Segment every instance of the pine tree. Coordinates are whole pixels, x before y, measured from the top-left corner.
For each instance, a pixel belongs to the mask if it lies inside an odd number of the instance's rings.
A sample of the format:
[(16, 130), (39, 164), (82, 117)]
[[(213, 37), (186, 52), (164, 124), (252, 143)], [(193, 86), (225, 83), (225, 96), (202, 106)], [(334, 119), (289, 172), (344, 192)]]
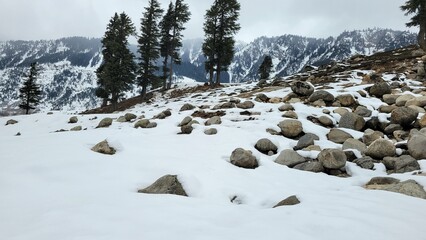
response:
[(268, 79), (272, 70), (273, 66), (272, 60), (271, 56), (267, 55), (268, 56), (265, 56), (263, 61), (260, 66), (258, 70), (259, 77), (261, 80), (264, 79)]
[(141, 35), (138, 41), (138, 51), (141, 56), (140, 58), (138, 84), (142, 87), (141, 94), (142, 98), (145, 98), (147, 90), (147, 87), (151, 84), (157, 84), (161, 79), (155, 75), (158, 68), (156, 62), (160, 56), (160, 45), (159, 40), (160, 36), (159, 23), (159, 19), (161, 18), (163, 11), (160, 7), (159, 1), (155, 0), (149, 0), (149, 6), (145, 8), (145, 12), (142, 19), (141, 26)]
[(137, 67), (136, 63), (134, 61), (134, 56), (128, 48), (128, 36), (135, 34), (135, 28), (129, 17), (124, 12), (119, 15), (117, 13), (111, 18), (104, 36), (102, 40), (103, 50), (102, 48), (103, 60), (101, 66), (97, 69), (98, 87), (96, 90), (96, 95), (103, 99), (103, 105), (106, 105), (109, 99), (115, 111), (118, 101), (123, 94), (123, 92), (130, 90), (136, 76), (135, 72)]
[(24, 81), (23, 85), (19, 90), (20, 93), (19, 96), (21, 100), (19, 107), (25, 110), (26, 112), (24, 113), (28, 114), (30, 110), (35, 109), (35, 106), (39, 105), (41, 94), (40, 86), (36, 83), (38, 77), (39, 71), (38, 67), (36, 62), (32, 62), (30, 65), (29, 75), (25, 75), (26, 79), (26, 81)]
[(162, 86), (164, 91), (167, 87), (167, 81), (168, 77), (170, 74), (170, 70), (168, 65), (170, 56), (172, 56), (173, 53), (172, 48), (172, 30), (173, 26), (174, 4), (170, 1), (169, 7), (161, 22), (160, 23), (161, 34), (160, 47), (160, 54), (163, 59), (163, 63), (162, 70), (163, 73), (162, 78)]
[(215, 0), (211, 8), (206, 13), (204, 26), (205, 38), (202, 49), (206, 59), (206, 70), (208, 70), (209, 76), (209, 83), (213, 84), (213, 76), (216, 71), (216, 85), (220, 84), (221, 71), (227, 71), (230, 64), (231, 64), (234, 54), (234, 47), (235, 43), (234, 36), (240, 28), (238, 21), (240, 8), (240, 5), (237, 0)]
[(406, 11), (405, 15), (410, 15), (414, 14), (410, 21), (406, 24), (408, 27), (419, 26), (418, 43), (422, 49), (426, 51), (426, 1), (424, 0), (408, 0), (402, 7), (401, 5), (401, 10)]

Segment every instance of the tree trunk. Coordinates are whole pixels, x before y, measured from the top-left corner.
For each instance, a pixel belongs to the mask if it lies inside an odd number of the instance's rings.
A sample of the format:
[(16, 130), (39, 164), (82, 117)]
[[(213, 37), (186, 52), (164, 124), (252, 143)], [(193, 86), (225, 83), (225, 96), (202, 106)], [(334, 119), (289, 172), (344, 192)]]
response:
[(425, 52), (426, 50), (426, 28), (425, 24), (421, 24), (420, 27), (420, 29), (418, 37), (418, 43), (421, 49), (422, 48)]
[(220, 79), (221, 71), (222, 65), (221, 67), (220, 58), (218, 61), (216, 73), (216, 87), (220, 86)]
[(211, 87), (212, 88), (214, 87), (213, 80), (214, 71), (213, 67), (210, 67), (209, 72), (209, 84)]
[(102, 102), (101, 107), (106, 107), (108, 103), (108, 98), (103, 98)]
[(167, 88), (167, 80), (168, 76), (167, 74), (169, 71), (167, 69), (168, 56), (166, 54), (163, 64), (163, 84), (162, 89), (164, 92)]
[(141, 97), (144, 101), (145, 99), (147, 90), (147, 86), (145, 84), (142, 86)]
[(169, 84), (168, 82), (167, 88), (170, 89), (172, 84), (173, 72), (173, 57), (171, 57), (170, 62), (170, 72), (169, 70), (170, 74), (169, 79)]

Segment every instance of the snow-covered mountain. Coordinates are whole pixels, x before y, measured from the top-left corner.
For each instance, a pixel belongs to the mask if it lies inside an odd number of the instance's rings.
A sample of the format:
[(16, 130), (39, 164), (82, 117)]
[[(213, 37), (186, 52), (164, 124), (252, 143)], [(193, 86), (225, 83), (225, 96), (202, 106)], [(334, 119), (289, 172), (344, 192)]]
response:
[[(0, 42), (0, 108), (14, 109), (18, 104), (18, 90), (21, 83), (23, 74), (27, 71), (29, 64), (34, 61), (40, 63), (41, 73), (39, 82), (42, 86), (44, 94), (42, 108), (53, 109), (60, 109), (91, 108), (97, 105), (99, 100), (94, 96), (94, 89), (96, 85), (96, 78), (95, 71), (102, 60), (100, 39), (90, 39), (79, 37), (73, 37), (55, 40), (43, 41), (16, 41)], [(241, 82), (256, 79), (257, 69), (265, 55), (272, 55), (275, 71), (274, 76), (286, 76), (299, 71), (306, 65), (321, 65), (331, 61), (344, 59), (354, 54), (370, 55), (375, 52), (393, 49), (412, 44), (416, 42), (416, 35), (408, 32), (396, 31), (385, 29), (369, 29), (369, 30), (345, 32), (335, 38), (319, 39), (290, 35), (285, 35), (277, 37), (261, 37), (250, 43), (238, 43), (236, 47), (236, 55), (228, 73), (224, 75), (223, 81)], [(185, 40), (181, 53), (183, 61), (181, 66), (176, 67), (176, 74), (201, 81), (205, 81), (204, 58), (201, 51), (202, 39)], [(132, 46), (133, 52), (136, 46)]]

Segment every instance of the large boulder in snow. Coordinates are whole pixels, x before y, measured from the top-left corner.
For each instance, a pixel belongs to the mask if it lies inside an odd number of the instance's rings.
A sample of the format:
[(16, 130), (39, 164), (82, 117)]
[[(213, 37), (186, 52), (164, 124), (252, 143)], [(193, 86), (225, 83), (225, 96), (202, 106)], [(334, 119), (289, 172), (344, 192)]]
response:
[(157, 180), (151, 185), (143, 189), (138, 190), (139, 193), (158, 194), (170, 194), (184, 196), (188, 196), (179, 180), (178, 179), (177, 175), (165, 175)]
[(392, 92), (391, 89), (391, 88), (388, 83), (384, 82), (380, 82), (376, 83), (371, 87), (369, 91), (370, 95), (380, 98), (382, 98), (384, 94), (389, 94)]
[(78, 118), (76, 116), (72, 116), (72, 118), (71, 116), (68, 122), (68, 123), (73, 124), (78, 122)]
[(323, 149), (318, 156), (319, 161), (325, 168), (330, 169), (339, 169), (343, 168), (346, 164), (347, 159), (346, 155), (343, 150), (333, 149)]
[(328, 140), (333, 142), (335, 143), (342, 144), (348, 139), (353, 138), (352, 135), (342, 130), (333, 128), (335, 129), (331, 129), (329, 133), (327, 135)]
[(108, 127), (112, 124), (113, 120), (112, 118), (105, 118), (101, 120), (96, 128), (106, 128)]
[(308, 100), (310, 102), (314, 102), (319, 100), (323, 100), (325, 102), (333, 102), (335, 99), (335, 97), (330, 93), (324, 90), (318, 90), (311, 94)]
[(303, 131), (303, 127), (301, 122), (297, 120), (284, 120), (278, 124), (278, 126), (281, 130), (281, 133), (286, 137), (290, 138), (294, 138), (300, 135)]
[(299, 81), (294, 81), (291, 86), (291, 90), (296, 94), (300, 96), (309, 96), (314, 92), (314, 88), (311, 83)]
[(343, 128), (347, 128), (355, 130), (360, 131), (364, 128), (365, 124), (365, 122), (364, 118), (354, 113), (348, 112), (341, 117), (339, 124), (339, 127)]
[(370, 180), (366, 185), (366, 189), (377, 190), (381, 190), (399, 193), (418, 198), (426, 199), (426, 192), (424, 189), (424, 187), (417, 182), (413, 180), (409, 180), (402, 182), (397, 179), (389, 177), (375, 177)]
[(7, 121), (5, 125), (13, 125), (18, 123), (19, 122), (13, 119), (11, 119)]
[(185, 104), (181, 107), (180, 111), (187, 111), (195, 109), (195, 106), (191, 104), (187, 103)]
[(291, 149), (284, 149), (275, 160), (276, 163), (287, 166), (291, 168), (299, 164), (303, 163), (307, 161), (304, 157), (300, 155), (295, 151)]
[(258, 140), (256, 144), (255, 143), (255, 148), (259, 151), (264, 154), (271, 155), (273, 155), (277, 153), (278, 147), (270, 140), (265, 138), (261, 138), (263, 139)]
[(365, 153), (366, 155), (371, 157), (375, 159), (379, 159), (380, 160), (386, 157), (393, 157), (396, 153), (396, 149), (393, 143), (390, 141), (383, 139), (378, 139), (371, 143), (368, 147)]
[(272, 208), (274, 208), (282, 206), (288, 206), (300, 204), (300, 200), (296, 197), (298, 196), (292, 195), (294, 196), (291, 196), (281, 201)]
[(238, 108), (245, 109), (250, 109), (254, 108), (255, 104), (251, 101), (243, 101), (245, 102), (239, 103), (236, 105)]
[(234, 165), (242, 168), (253, 169), (259, 167), (258, 162), (255, 156), (253, 156), (251, 151), (242, 149), (243, 148), (236, 148), (232, 153), (230, 158), (230, 162)]
[(425, 159), (426, 159), (426, 134), (425, 134), (421, 132), (413, 132), (411, 137), (409, 139), (407, 144), (409, 152), (411, 156), (418, 160)]
[(419, 112), (412, 108), (408, 107), (399, 107), (392, 111), (391, 116), (391, 122), (395, 124), (398, 124), (405, 127), (409, 127), (417, 118), (419, 114)]
[(221, 117), (219, 116), (214, 116), (212, 117), (205, 122), (205, 126), (216, 125), (218, 125), (222, 123)]
[(385, 157), (382, 161), (388, 171), (386, 171), (390, 174), (395, 173), (400, 173), (411, 172), (416, 170), (420, 170), (420, 166), (417, 160), (412, 157), (408, 155), (402, 155), (404, 156), (396, 157)]
[(103, 154), (112, 155), (116, 153), (116, 150), (114, 148), (110, 147), (108, 142), (106, 141), (108, 140), (105, 140), (95, 145), (91, 150), (95, 152)]

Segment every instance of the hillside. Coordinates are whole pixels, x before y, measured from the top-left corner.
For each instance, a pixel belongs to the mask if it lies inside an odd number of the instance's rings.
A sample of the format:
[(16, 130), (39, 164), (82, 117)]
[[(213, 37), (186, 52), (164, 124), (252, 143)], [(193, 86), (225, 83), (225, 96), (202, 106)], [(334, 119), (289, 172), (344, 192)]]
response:
[[(3, 114), (14, 112), (18, 104), (18, 89), (22, 80), (22, 76), (30, 62), (37, 61), (41, 64), (41, 70), (40, 82), (43, 86), (44, 97), (40, 108), (45, 109), (81, 110), (93, 108), (99, 104), (99, 100), (94, 96), (94, 89), (96, 85), (96, 77), (94, 73), (102, 60), (100, 40), (75, 37), (48, 41), (11, 41), (0, 43), (0, 108)], [(380, 29), (371, 29), (367, 30), (346, 32), (335, 38), (317, 39), (288, 35), (270, 38), (262, 37), (248, 44), (238, 43), (236, 47), (236, 56), (231, 66), (229, 74), (224, 74), (223, 82), (242, 82), (256, 79), (256, 73), (260, 62), (266, 54), (272, 55), (275, 66), (275, 76), (287, 76), (299, 71), (306, 65), (321, 65), (326, 64), (333, 60), (340, 60), (345, 59), (355, 54), (370, 55), (375, 52), (389, 50), (413, 44), (416, 38), (415, 34), (405, 32)], [(204, 59), (201, 52), (201, 39), (185, 40), (181, 53), (183, 61), (182, 65), (176, 68), (176, 74), (180, 77), (188, 77), (203, 82), (205, 78)], [(128, 98), (138, 95), (138, 88), (126, 94)], [(130, 46), (134, 52), (135, 46)]]
[(135, 105), (127, 110), (108, 114), (73, 114), (62, 111), (42, 112), (27, 116), (0, 117), (0, 197), (0, 239), (55, 240), (59, 238), (100, 240), (167, 239), (267, 239), (348, 240), (371, 239), (422, 239), (426, 204), (426, 91), (425, 52), (413, 46), (370, 56), (359, 55), (286, 77), (267, 81), (227, 85), (217, 89), (208, 89), (187, 82), (162, 95), (154, 93), (151, 101)]

